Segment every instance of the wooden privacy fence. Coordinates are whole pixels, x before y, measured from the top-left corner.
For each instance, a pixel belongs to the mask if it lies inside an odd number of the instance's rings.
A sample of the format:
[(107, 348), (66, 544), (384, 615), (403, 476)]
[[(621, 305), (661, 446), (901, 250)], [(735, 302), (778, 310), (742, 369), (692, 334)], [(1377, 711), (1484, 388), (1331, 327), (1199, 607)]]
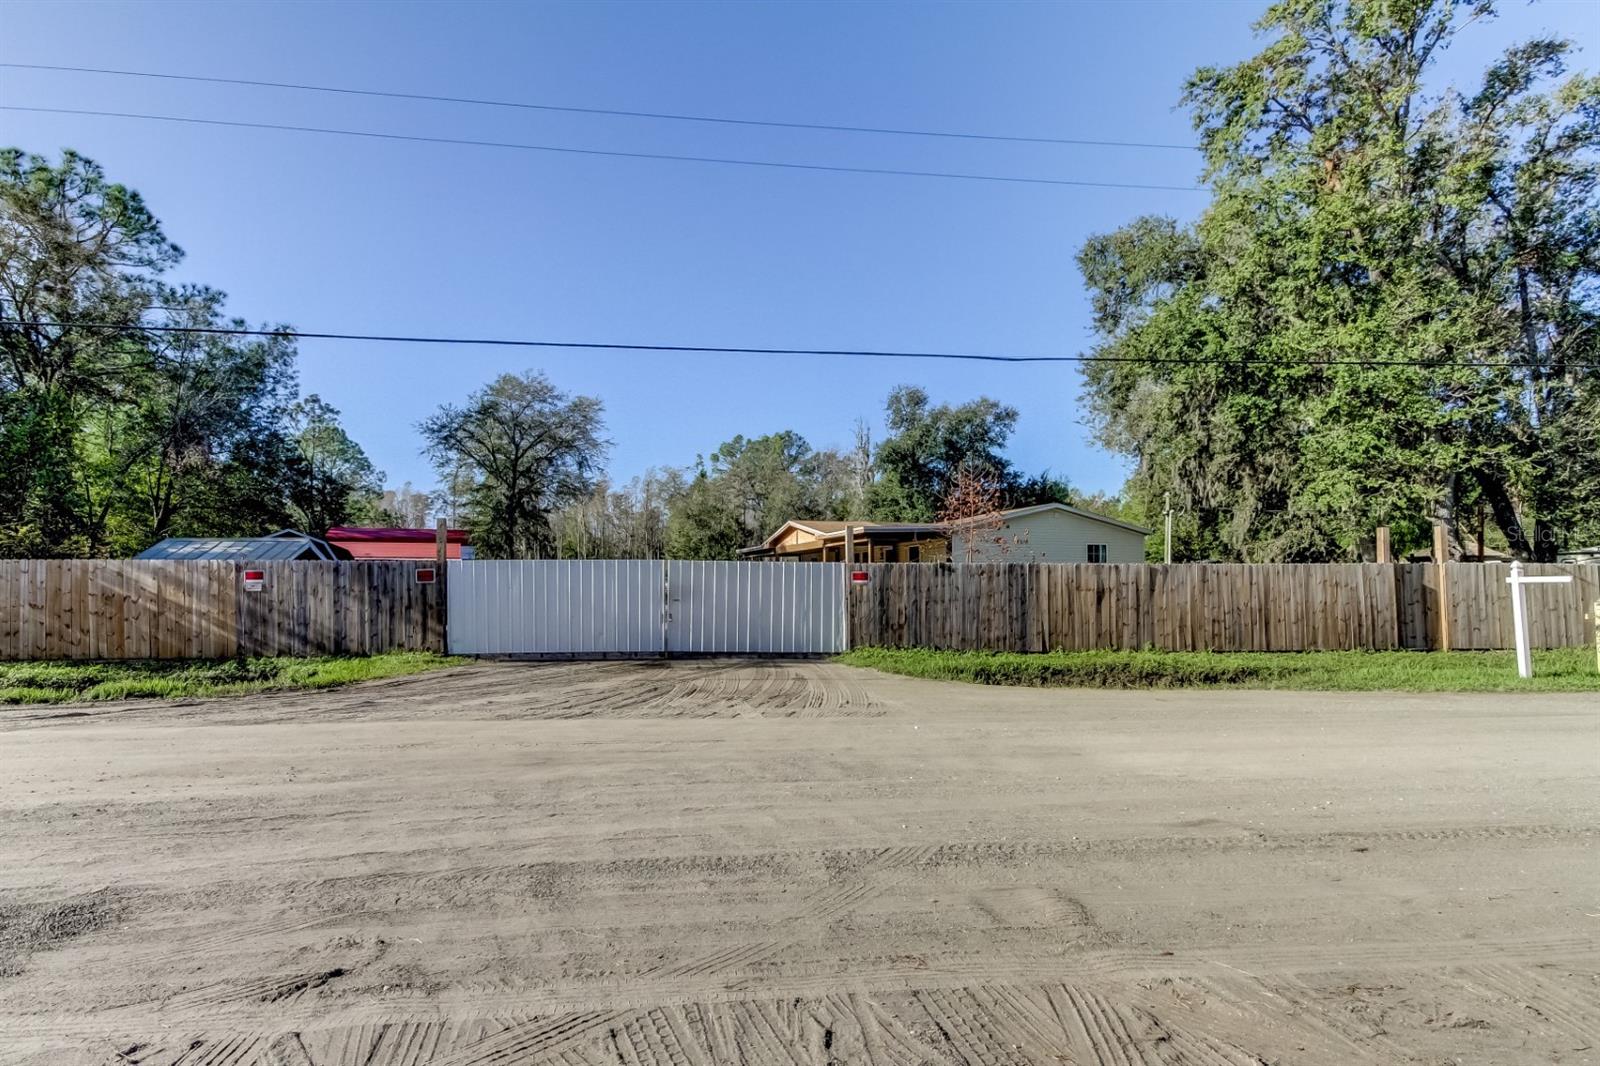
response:
[[(1124, 649), (1270, 651), (1365, 649), (1497, 649), (1513, 647), (1507, 566), (1498, 564), (1014, 564), (906, 564), (867, 565), (868, 581), (852, 586), (849, 602), (851, 645), (1035, 652), (1050, 650)], [(1600, 594), (1600, 566), (1534, 565), (1527, 572), (1572, 574), (1573, 584), (1534, 586), (1528, 590), (1530, 638), (1535, 647), (1581, 646), (1593, 638), (1588, 608)]]
[[(1164, 650), (1497, 649), (1513, 646), (1507, 566), (1495, 564), (1302, 564), (1298, 565), (1148, 564), (873, 564), (866, 583), (849, 582), (843, 563), (586, 563), (453, 564), (455, 608), (469, 637), (474, 610), (504, 600), (513, 639), (538, 644), (525, 615), (548, 610), (563, 588), (580, 590), (550, 638), (577, 652), (576, 635), (618, 633), (627, 622), (649, 628), (648, 653), (824, 651), (844, 646), (838, 624), (847, 612), (850, 644), (1023, 651), (1151, 647)], [(282, 562), (255, 565), (208, 561), (0, 560), (0, 660), (171, 658), (374, 653), (391, 650), (446, 651), (444, 584), (416, 582), (426, 562)], [(1527, 566), (1528, 574), (1570, 573), (1572, 584), (1531, 586), (1527, 591), (1530, 636), (1534, 647), (1579, 646), (1594, 639), (1589, 607), (1600, 595), (1600, 566)], [(622, 596), (594, 576), (607, 568), (641, 567), (660, 578), (653, 596)], [(245, 589), (245, 569), (265, 572), (260, 592)], [(844, 595), (797, 594), (820, 581)], [(467, 641), (450, 642), (468, 653), (499, 650)], [(496, 583), (506, 566), (517, 571), (516, 584)]]
[[(415, 571), (428, 563), (290, 561), (255, 565), (216, 561), (0, 560), (0, 660), (63, 659), (215, 658), (263, 655), (366, 654), (394, 650), (444, 651), (444, 605), (441, 584), (417, 584)], [(265, 572), (261, 591), (245, 591), (244, 570)]]

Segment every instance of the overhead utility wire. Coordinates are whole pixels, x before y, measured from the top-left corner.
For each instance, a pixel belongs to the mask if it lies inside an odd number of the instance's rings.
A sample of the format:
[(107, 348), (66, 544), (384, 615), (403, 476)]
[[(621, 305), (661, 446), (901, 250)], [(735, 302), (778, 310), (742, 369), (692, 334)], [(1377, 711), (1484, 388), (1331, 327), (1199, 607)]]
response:
[[(1193, 365), (1221, 365), (1256, 364), (1280, 366), (1398, 366), (1494, 369), (1545, 365), (1528, 361), (1434, 361), (1410, 359), (1327, 359), (1283, 360), (1252, 358), (1230, 359), (1084, 355), (1024, 356), (949, 352), (614, 343), (604, 342), (365, 334), (219, 327), (198, 327), (96, 322), (64, 322), (52, 320), (21, 320), (0, 318), (0, 325), (36, 328), (69, 328), (263, 337), (420, 344), (621, 351), (761, 355), (793, 355), (977, 361), (1003, 363), (1087, 363), (1094, 362)], [(1575, 369), (1600, 369), (1600, 364), (1566, 364)]]
[(782, 169), (1045, 185), (1187, 192), (1204, 192), (1201, 187), (1045, 178), (886, 168), (875, 168), (598, 149), (364, 131), (295, 125), (94, 110), (5, 105), (0, 105), (2, 111), (88, 116), (333, 135), (399, 141), (524, 150), (563, 154), (720, 164)]
[(555, 105), (527, 102), (246, 79), (59, 65), (0, 62), (0, 67), (232, 85), (490, 107), (758, 127), (1026, 143), (1197, 151), (1195, 146), (1172, 143), (1027, 136), (748, 119), (727, 117)]

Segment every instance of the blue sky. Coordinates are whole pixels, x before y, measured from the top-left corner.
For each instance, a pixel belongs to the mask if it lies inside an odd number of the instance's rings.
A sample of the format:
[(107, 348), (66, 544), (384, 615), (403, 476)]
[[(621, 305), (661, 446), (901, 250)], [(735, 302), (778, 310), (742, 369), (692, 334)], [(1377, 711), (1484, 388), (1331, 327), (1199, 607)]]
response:
[[(1203, 194), (1001, 184), (576, 156), (0, 111), (0, 142), (51, 154), (70, 145), (102, 163), (112, 178), (138, 188), (188, 256), (177, 276), (227, 290), (233, 314), (312, 330), (775, 347), (873, 348), (1073, 355), (1090, 344), (1089, 310), (1073, 258), (1085, 238), (1150, 211), (1191, 218), (1205, 203)], [(889, 4), (49, 3), (8, 0), (3, 15), (4, 54), (13, 60), (789, 121), (1193, 144), (1186, 116), (1174, 106), (1192, 68), (1251, 55), (1258, 3)], [(434, 483), (413, 425), (505, 370), (542, 369), (561, 387), (605, 400), (613, 475), (622, 481), (652, 465), (685, 465), (729, 436), (795, 428), (816, 445), (845, 444), (859, 415), (881, 430), (882, 399), (896, 383), (920, 383), (941, 401), (990, 394), (1022, 412), (1011, 455), (1026, 470), (1051, 469), (1085, 491), (1117, 489), (1125, 466), (1090, 440), (1073, 367), (449, 348), (306, 341), (300, 345), (301, 388), (330, 400), (391, 482)], [(634, 151), (1176, 185), (1193, 183), (1199, 156), (1185, 151), (1014, 144), (658, 122), (45, 72), (0, 70), (0, 103), (154, 113)], [(1449, 55), (1444, 77), (1466, 79), (1509, 42), (1550, 30), (1592, 46), (1578, 63), (1594, 70), (1600, 5), (1507, 3), (1497, 20), (1472, 28)]]

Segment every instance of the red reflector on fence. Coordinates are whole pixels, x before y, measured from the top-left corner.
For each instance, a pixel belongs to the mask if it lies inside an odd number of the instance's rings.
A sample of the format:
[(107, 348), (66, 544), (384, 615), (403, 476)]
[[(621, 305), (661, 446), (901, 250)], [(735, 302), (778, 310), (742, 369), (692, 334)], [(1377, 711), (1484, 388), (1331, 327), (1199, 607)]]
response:
[(419, 584), (428, 584), (435, 583), (436, 577), (436, 569), (431, 568), (418, 568), (415, 572), (415, 581)]
[(243, 570), (243, 586), (245, 591), (259, 592), (264, 589), (265, 570)]
[(862, 570), (851, 571), (850, 580), (854, 583), (867, 583), (870, 579), (869, 572)]

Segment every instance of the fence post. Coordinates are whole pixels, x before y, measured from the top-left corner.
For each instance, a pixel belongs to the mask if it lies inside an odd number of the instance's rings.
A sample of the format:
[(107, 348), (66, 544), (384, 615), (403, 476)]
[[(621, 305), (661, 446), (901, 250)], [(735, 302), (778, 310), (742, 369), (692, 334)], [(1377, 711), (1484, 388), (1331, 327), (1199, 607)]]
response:
[(1043, 652), (1048, 653), (1053, 650), (1052, 642), (1049, 593), (1050, 579), (1050, 566), (1054, 564), (1042, 563), (1036, 566), (1040, 581), (1039, 588), (1040, 607), (1042, 618)]
[(438, 591), (439, 603), (438, 615), (440, 626), (441, 654), (449, 655), (448, 622), (448, 522), (446, 517), (440, 516), (436, 523), (436, 566), (435, 579)]
[(1521, 560), (1514, 560), (1510, 567), (1510, 576), (1507, 580), (1510, 587), (1512, 603), (1514, 639), (1519, 677), (1526, 679), (1532, 677), (1531, 652), (1525, 612), (1523, 569)]
[(1433, 524), (1433, 536), (1432, 557), (1434, 562), (1439, 568), (1438, 572), (1437, 591), (1440, 643), (1439, 651), (1451, 651), (1450, 600), (1448, 589), (1448, 540), (1446, 524), (1441, 520), (1435, 520)]
[(1376, 531), (1376, 561), (1380, 564), (1389, 564), (1393, 562), (1391, 549), (1390, 526), (1379, 526)]
[(854, 582), (851, 576), (855, 568), (854, 555), (854, 530), (852, 525), (846, 524), (844, 531), (844, 564), (843, 568), (845, 625), (844, 631), (845, 647), (847, 651), (853, 649), (852, 603), (853, 587)]

